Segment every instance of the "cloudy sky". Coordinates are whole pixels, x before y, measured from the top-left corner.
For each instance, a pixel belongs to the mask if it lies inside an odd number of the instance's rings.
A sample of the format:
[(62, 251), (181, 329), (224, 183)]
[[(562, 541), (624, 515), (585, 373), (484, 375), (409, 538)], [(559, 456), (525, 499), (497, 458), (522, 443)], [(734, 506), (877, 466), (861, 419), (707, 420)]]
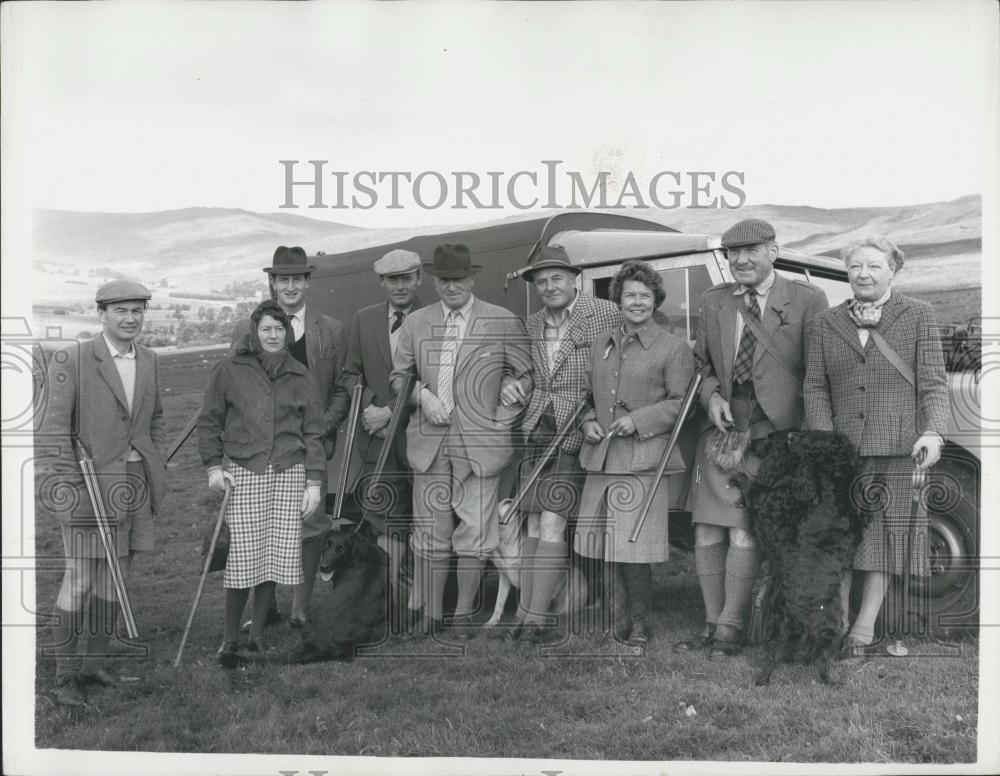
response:
[[(305, 160), (326, 160), (324, 205), (335, 198), (333, 171), (345, 171), (348, 198), (356, 171), (451, 172), (502, 172), (504, 182), (517, 171), (542, 171), (541, 160), (558, 160), (588, 183), (603, 169), (620, 182), (631, 170), (643, 186), (658, 171), (742, 172), (746, 204), (887, 205), (943, 200), (982, 191), (996, 168), (996, 15), (991, 3), (745, 3), (411, 4), (129, 3), (78, 4), (4, 3), (4, 173), (21, 206), (104, 211), (147, 211), (203, 205), (278, 212), (285, 199), (283, 160), (302, 160), (296, 172), (309, 175)], [(309, 209), (311, 194), (296, 189), (297, 213), (372, 227), (485, 220), (505, 213), (417, 207), (404, 182), (403, 207), (392, 209), (386, 183), (375, 208)], [(435, 200), (433, 185), (424, 191), (424, 202)]]

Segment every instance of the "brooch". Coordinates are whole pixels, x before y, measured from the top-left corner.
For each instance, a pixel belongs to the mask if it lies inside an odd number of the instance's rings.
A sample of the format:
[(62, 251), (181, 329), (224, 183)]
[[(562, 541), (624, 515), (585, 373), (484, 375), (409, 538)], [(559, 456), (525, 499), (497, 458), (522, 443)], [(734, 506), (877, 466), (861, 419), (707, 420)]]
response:
[(779, 321), (779, 327), (783, 327), (791, 324), (785, 317), (785, 311), (776, 307), (772, 307), (772, 309), (778, 317)]

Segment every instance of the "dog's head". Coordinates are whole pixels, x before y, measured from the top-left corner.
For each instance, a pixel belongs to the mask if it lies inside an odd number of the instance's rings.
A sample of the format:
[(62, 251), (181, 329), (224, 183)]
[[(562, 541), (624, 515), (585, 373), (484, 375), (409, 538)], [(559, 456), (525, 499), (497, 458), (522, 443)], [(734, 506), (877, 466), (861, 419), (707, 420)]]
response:
[(327, 533), (318, 569), (318, 576), (323, 583), (332, 583), (346, 570), (363, 562), (374, 548), (365, 534), (352, 526), (332, 530)]

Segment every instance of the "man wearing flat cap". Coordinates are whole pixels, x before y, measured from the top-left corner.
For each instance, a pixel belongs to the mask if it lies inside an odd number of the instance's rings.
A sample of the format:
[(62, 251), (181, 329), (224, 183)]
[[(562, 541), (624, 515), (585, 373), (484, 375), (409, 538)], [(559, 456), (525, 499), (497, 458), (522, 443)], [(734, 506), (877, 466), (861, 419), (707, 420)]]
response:
[[(393, 360), (404, 322), (409, 315), (425, 305), (416, 297), (421, 280), (421, 260), (418, 253), (396, 248), (374, 262), (373, 268), (386, 298), (385, 302), (363, 308), (356, 313), (352, 324), (349, 344), (341, 381), (343, 388), (348, 395), (359, 382), (363, 385), (361, 420), (356, 434), (350, 480), (357, 506), (378, 533), (378, 545), (389, 554), (391, 581), (394, 593), (398, 596), (398, 578), (412, 503), (411, 473), (406, 458), (406, 417), (402, 418), (393, 439), (386, 441), (385, 434), (397, 396), (389, 383)], [(368, 500), (360, 490), (366, 486), (365, 475), (372, 473), (385, 443), (390, 445), (378, 492)], [(398, 620), (398, 610), (393, 607), (393, 620)]]
[[(556, 433), (567, 420), (581, 398), (590, 346), (595, 336), (621, 324), (621, 312), (616, 304), (580, 293), (575, 284), (581, 270), (571, 262), (563, 246), (540, 246), (520, 274), (533, 288), (543, 308), (527, 317), (526, 326), (531, 348), (531, 372), (518, 379), (507, 379), (502, 396), (508, 405), (528, 405), (520, 427), (528, 446), (521, 467), (522, 478), (527, 476)], [(569, 555), (566, 535), (567, 521), (574, 516), (586, 474), (578, 460), (583, 434), (575, 429), (568, 434), (532, 490), (521, 503), (527, 514), (527, 535), (522, 540), (518, 624), (510, 636), (523, 643), (540, 643), (557, 637), (556, 630), (542, 627), (554, 594), (565, 583), (568, 573)], [(576, 497), (567, 500), (569, 491)]]
[(102, 332), (77, 347), (51, 354), (46, 382), (47, 400), (36, 444), (46, 449), (38, 455), (38, 508), (52, 512), (60, 521), (65, 555), (65, 573), (53, 611), (54, 637), (48, 651), (56, 657), (56, 700), (60, 705), (77, 706), (85, 704), (87, 685), (115, 686), (124, 679), (103, 667), (119, 606), (109, 563), (73, 446), (75, 438), (91, 456), (111, 528), (111, 542), (124, 578), (128, 573), (136, 553), (154, 549), (153, 516), (162, 506), (166, 483), (164, 449), (167, 443), (155, 352), (136, 343), (151, 293), (138, 282), (118, 280), (100, 286), (95, 299)]
[(766, 221), (751, 218), (736, 223), (720, 238), (734, 282), (720, 284), (704, 292), (701, 302), (701, 321), (694, 351), (703, 377), (700, 400), (709, 417), (699, 441), (689, 499), (695, 530), (695, 564), (706, 610), (704, 630), (693, 639), (674, 645), (681, 650), (707, 648), (712, 659), (738, 654), (753, 587), (760, 561), (738, 489), (729, 485), (732, 472), (740, 468), (752, 476), (755, 470), (750, 444), (776, 430), (803, 428), (804, 418), (802, 391), (809, 329), (815, 317), (829, 306), (824, 292), (804, 280), (783, 278), (772, 268), (779, 254), (774, 228)]
[[(316, 269), (307, 260), (306, 252), (300, 247), (279, 246), (274, 254), (271, 266), (263, 269), (268, 275), (272, 299), (278, 302), (291, 321), (294, 339), (289, 351), (310, 373), (316, 382), (323, 405), (327, 428), (326, 448), (328, 457), (332, 456), (335, 446), (337, 428), (348, 410), (349, 398), (339, 383), (346, 348), (342, 322), (306, 305), (310, 274)], [(302, 526), (302, 558), (304, 582), (295, 587), (290, 625), (299, 629), (305, 621), (326, 534), (332, 527), (332, 522), (325, 510), (327, 481), (324, 475), (319, 508), (304, 518)], [(243, 327), (237, 326), (234, 332), (233, 350), (249, 331), (248, 321)], [(269, 612), (265, 626), (281, 621), (281, 616), (274, 607)]]
[(445, 581), (451, 552), (458, 556), (458, 597), (451, 635), (456, 638), (472, 638), (476, 634), (471, 615), (486, 558), (499, 541), (497, 494), (501, 471), (513, 458), (512, 429), (521, 409), (501, 404), (501, 386), (504, 375), (522, 375), (531, 368), (524, 326), (509, 310), (487, 303), (473, 295), (475, 276), (481, 266), (474, 264), (468, 247), (462, 244), (444, 244), (436, 247), (432, 262), (424, 262), (424, 269), (433, 275), (440, 301), (416, 311), (405, 319), (394, 358), (392, 385), (398, 393), (406, 373), (416, 376), (410, 397), (414, 410), (407, 427), (407, 459), (414, 471), (412, 544), (415, 555), (414, 587), (422, 596), (412, 603), (423, 606), (423, 630), (432, 634), (441, 632)]

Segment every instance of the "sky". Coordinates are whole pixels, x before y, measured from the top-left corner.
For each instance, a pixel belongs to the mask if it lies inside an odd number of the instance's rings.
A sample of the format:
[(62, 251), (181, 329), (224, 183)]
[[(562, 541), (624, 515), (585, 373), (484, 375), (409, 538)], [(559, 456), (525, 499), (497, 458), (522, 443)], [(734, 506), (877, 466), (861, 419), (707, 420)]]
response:
[[(543, 160), (561, 160), (557, 201), (569, 201), (567, 171), (576, 171), (588, 186), (601, 171), (610, 171), (613, 202), (630, 171), (647, 197), (650, 177), (663, 170), (681, 174), (682, 204), (692, 204), (690, 171), (714, 174), (710, 198), (726, 193), (717, 182), (728, 171), (738, 172), (745, 202), (842, 207), (941, 201), (984, 190), (996, 144), (996, 31), (990, 3), (743, 3), (414, 4), (124, 3), (80, 4), (4, 3), (4, 158), (23, 206), (76, 210), (151, 211), (201, 205), (276, 212), (286, 200), (283, 160), (298, 160), (295, 176), (311, 176), (307, 160), (324, 160), (324, 205), (336, 201), (333, 171), (346, 174), (348, 205), (357, 171), (441, 173), (450, 195), (439, 207), (420, 207), (402, 178), (399, 208), (392, 208), (388, 183), (378, 187), (375, 207), (313, 208), (312, 190), (294, 189), (290, 212), (372, 227), (479, 221), (513, 212), (455, 210), (453, 172), (502, 173), (501, 204), (511, 205), (504, 185), (517, 170), (544, 172)], [(513, 196), (523, 203), (547, 191), (522, 177)], [(425, 205), (436, 204), (438, 185), (433, 174), (418, 192)]]

